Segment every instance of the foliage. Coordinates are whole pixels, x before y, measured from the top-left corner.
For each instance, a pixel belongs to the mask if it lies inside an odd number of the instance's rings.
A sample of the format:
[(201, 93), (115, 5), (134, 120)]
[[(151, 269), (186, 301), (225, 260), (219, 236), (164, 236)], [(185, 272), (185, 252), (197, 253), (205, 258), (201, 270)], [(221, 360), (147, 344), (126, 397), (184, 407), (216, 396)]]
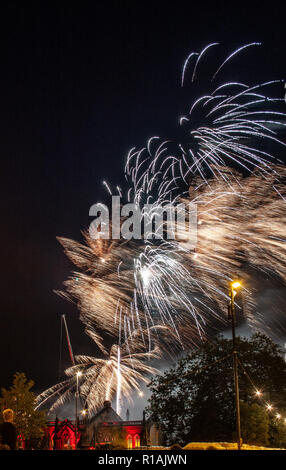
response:
[[(274, 446), (286, 448), (286, 431), (284, 422), (276, 419), (274, 415), (270, 420), (269, 433), (269, 441), (271, 446)], [(284, 411), (284, 415), (285, 417), (285, 413)]]
[(21, 438), (25, 443), (25, 448), (37, 448), (42, 447), (44, 439), (44, 430), (46, 423), (46, 415), (44, 411), (39, 411), (35, 410), (35, 405), (36, 395), (31, 390), (34, 385), (33, 381), (27, 379), (25, 373), (15, 373), (13, 383), (9, 390), (2, 388), (1, 392), (0, 403), (1, 409), (10, 408), (14, 411), (14, 423)]
[(269, 416), (266, 410), (261, 406), (256, 403), (249, 404), (245, 402), (241, 402), (240, 405), (241, 427), (241, 434), (244, 442), (246, 442), (249, 444), (258, 445), (258, 444), (266, 446), (269, 445), (269, 427), (270, 421)]
[[(156, 376), (151, 382), (150, 386), (152, 393), (149, 403), (148, 414), (150, 418), (159, 424), (167, 445), (176, 442), (182, 445), (192, 441), (227, 441), (235, 439), (235, 409), (232, 356), (232, 341), (222, 337), (218, 337), (211, 343), (204, 343), (201, 348), (183, 357), (176, 366), (168, 370), (161, 376)], [(261, 334), (254, 334), (251, 339), (237, 338), (237, 348), (240, 361), (245, 369), (239, 368), (239, 376), (240, 398), (242, 402), (248, 404), (261, 403), (254, 393), (255, 391), (244, 371), (251, 377), (258, 389), (280, 409), (285, 406), (286, 388), (286, 365), (283, 359), (280, 348), (266, 336)], [(257, 439), (259, 443), (269, 442), (276, 446), (280, 445), (278, 436), (269, 427), (256, 407), (243, 407), (243, 431), (247, 439)], [(253, 424), (256, 420), (260, 428), (265, 424), (266, 432), (260, 430), (256, 438), (253, 434), (247, 435), (245, 429), (248, 418)], [(273, 423), (274, 429), (278, 426)]]

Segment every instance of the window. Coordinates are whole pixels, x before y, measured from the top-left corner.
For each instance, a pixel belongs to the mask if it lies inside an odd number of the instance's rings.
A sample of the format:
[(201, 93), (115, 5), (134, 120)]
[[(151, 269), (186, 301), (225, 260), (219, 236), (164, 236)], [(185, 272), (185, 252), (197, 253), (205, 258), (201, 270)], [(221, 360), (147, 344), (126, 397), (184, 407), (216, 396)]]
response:
[(140, 438), (138, 434), (136, 434), (134, 440), (135, 447), (140, 447)]
[(69, 447), (71, 443), (70, 442), (70, 436), (68, 431), (64, 431), (63, 435), (62, 436), (62, 447), (64, 448)]
[(129, 435), (127, 437), (127, 447), (128, 449), (132, 449), (133, 448), (132, 441), (132, 437), (133, 436)]

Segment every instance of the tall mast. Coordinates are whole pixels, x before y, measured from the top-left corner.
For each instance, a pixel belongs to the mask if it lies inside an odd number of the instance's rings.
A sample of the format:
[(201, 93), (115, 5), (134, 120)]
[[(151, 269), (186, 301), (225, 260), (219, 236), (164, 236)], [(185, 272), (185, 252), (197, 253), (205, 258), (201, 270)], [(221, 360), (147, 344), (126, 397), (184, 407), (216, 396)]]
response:
[(72, 347), (71, 343), (68, 329), (67, 324), (65, 317), (65, 314), (62, 314), (62, 319), (64, 323), (66, 334), (67, 341), (68, 345), (69, 352), (71, 361), (73, 366), (75, 365), (74, 355), (73, 354)]

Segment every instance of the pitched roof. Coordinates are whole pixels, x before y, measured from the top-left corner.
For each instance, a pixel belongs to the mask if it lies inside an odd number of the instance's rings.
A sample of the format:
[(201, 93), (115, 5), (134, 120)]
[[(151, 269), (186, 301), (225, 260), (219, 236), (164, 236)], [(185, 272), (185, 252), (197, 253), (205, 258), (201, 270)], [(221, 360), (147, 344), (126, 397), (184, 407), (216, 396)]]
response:
[(103, 408), (95, 415), (91, 418), (90, 423), (94, 423), (95, 421), (102, 422), (104, 421), (109, 422), (121, 422), (122, 418), (115, 412), (111, 406), (111, 403), (106, 401)]

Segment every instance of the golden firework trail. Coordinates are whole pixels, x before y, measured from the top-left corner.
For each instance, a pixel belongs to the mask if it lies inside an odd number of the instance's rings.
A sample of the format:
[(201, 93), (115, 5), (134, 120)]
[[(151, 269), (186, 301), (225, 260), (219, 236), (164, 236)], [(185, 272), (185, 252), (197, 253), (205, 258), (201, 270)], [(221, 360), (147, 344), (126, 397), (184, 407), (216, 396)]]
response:
[[(161, 358), (161, 351), (159, 347), (155, 342), (151, 351), (146, 352), (145, 346), (142, 340), (142, 332), (133, 331), (131, 336), (127, 338), (125, 342), (120, 345), (113, 344), (103, 358), (81, 355), (75, 356), (75, 360), (76, 364), (66, 369), (65, 373), (67, 379), (53, 386), (42, 393), (37, 398), (37, 408), (49, 405), (49, 409), (51, 413), (56, 412), (58, 408), (71, 399), (76, 391), (77, 375), (78, 373), (78, 385), (80, 389), (80, 395), (85, 401), (84, 407), (91, 416), (103, 405), (106, 400), (112, 400), (117, 394), (117, 412), (120, 413), (120, 402), (121, 394), (129, 399), (133, 390), (139, 391), (142, 384), (149, 381), (148, 377), (158, 372), (149, 361)], [(157, 330), (162, 329), (158, 325)], [(144, 336), (148, 332), (143, 332)]]
[[(177, 224), (177, 238), (168, 241), (165, 236), (131, 241), (94, 238), (85, 231), (83, 244), (66, 238), (58, 238), (76, 269), (65, 283), (65, 290), (61, 294), (77, 304), (86, 332), (94, 341), (104, 355), (103, 359), (84, 356), (76, 356), (77, 364), (66, 371), (68, 379), (38, 396), (39, 406), (50, 399), (55, 399), (52, 410), (63, 402), (74, 387), (74, 376), (77, 370), (84, 369), (81, 386), (90, 412), (94, 412), (108, 396), (111, 400), (117, 393), (117, 409), (119, 409), (121, 394), (128, 397), (148, 373), (154, 372), (147, 359), (154, 359), (160, 352), (175, 357), (178, 351), (196, 346), (211, 334), (225, 328), (229, 281), (238, 277), (243, 279), (244, 303), (244, 314), (251, 326), (265, 331), (266, 325), (263, 313), (256, 310), (256, 279), (261, 276), (278, 279), (281, 285), (286, 285), (285, 218), (285, 192), (286, 170), (266, 148), (285, 145), (279, 135), (285, 127), (285, 113), (278, 108), (282, 100), (284, 80), (270, 80), (259, 83), (248, 83), (236, 80), (223, 80), (224, 69), (231, 70), (231, 62), (242, 54), (251, 53), (260, 43), (249, 43), (229, 53), (209, 70), (208, 91), (198, 96), (194, 94), (185, 114), (179, 118), (179, 125), (185, 132), (185, 139), (162, 139), (155, 135), (140, 149), (132, 148), (127, 157), (125, 172), (128, 187), (126, 191), (117, 186), (117, 193), (140, 208), (143, 216), (152, 218), (158, 207), (167, 204), (194, 203), (197, 208), (197, 246), (191, 250), (187, 248), (188, 234), (186, 226)], [(219, 43), (213, 43), (188, 56), (183, 66), (181, 84), (188, 89), (200, 85), (202, 76), (207, 83), (205, 66), (210, 53), (214, 64), (215, 51), (221, 51)], [(106, 333), (115, 340), (109, 352), (106, 345)], [(112, 196), (112, 187), (105, 182), (108, 193)], [(130, 340), (137, 337), (137, 346)]]

